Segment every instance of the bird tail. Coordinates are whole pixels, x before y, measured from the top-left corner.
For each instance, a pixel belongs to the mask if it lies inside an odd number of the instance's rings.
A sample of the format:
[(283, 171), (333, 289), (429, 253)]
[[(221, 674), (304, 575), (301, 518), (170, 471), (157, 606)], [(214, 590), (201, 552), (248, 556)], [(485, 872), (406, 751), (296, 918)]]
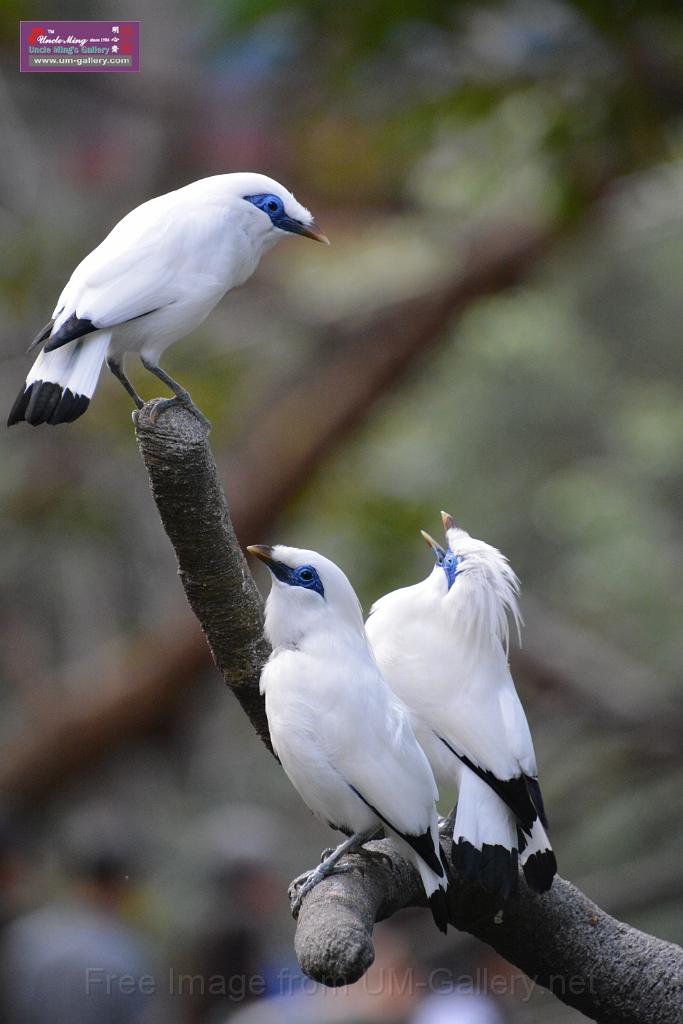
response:
[(7, 425), (12, 425), (23, 420), (35, 426), (42, 423), (57, 424), (73, 421), (85, 412), (96, 387), (112, 332), (102, 331), (85, 338), (79, 339), (50, 352), (41, 352), (30, 370), (24, 387), (18, 396), (9, 414)]
[(554, 877), (557, 872), (557, 862), (547, 833), (538, 817), (533, 823), (530, 836), (524, 836), (526, 843), (522, 848), (520, 844), (520, 857), (526, 881), (530, 888), (537, 892), (541, 893), (550, 889)]
[(447, 865), (438, 838), (438, 830), (435, 823), (432, 830), (435, 864), (441, 866), (441, 874), (437, 873), (405, 839), (391, 830), (391, 836), (402, 856), (416, 867), (421, 879), (435, 924), (445, 935), (449, 921), (449, 911), (447, 899), (448, 880)]
[(519, 844), (517, 822), (514, 814), (490, 787), (472, 771), (464, 767), (460, 776), (459, 793), (454, 826), (452, 856), (454, 866), (461, 876), (480, 885), (489, 891), (505, 899), (515, 890), (518, 878), (518, 848)]

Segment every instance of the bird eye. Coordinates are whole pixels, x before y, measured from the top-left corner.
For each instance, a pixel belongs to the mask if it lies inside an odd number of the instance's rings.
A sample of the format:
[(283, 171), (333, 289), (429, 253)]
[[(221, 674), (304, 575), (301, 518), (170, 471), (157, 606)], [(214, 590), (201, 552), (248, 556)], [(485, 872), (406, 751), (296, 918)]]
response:
[(302, 569), (300, 572), (300, 579), (306, 582), (310, 582), (314, 579), (312, 570), (308, 569)]
[(270, 200), (267, 205), (269, 210), (272, 212), (276, 212), (278, 208), (278, 204), (276, 200)]

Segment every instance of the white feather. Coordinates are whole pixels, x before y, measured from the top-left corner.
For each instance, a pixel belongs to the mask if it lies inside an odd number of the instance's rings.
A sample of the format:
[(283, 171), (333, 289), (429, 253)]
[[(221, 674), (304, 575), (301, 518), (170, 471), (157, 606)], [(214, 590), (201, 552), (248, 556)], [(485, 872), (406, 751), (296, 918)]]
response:
[(274, 579), (266, 607), (266, 633), (275, 649), (260, 678), (273, 745), (288, 776), (306, 804), (320, 819), (359, 833), (384, 821), (402, 853), (418, 868), (428, 895), (446, 883), (396, 833), (419, 835), (430, 830), (435, 851), (439, 851), (436, 807), (437, 789), (430, 766), (411, 729), (406, 709), (391, 691), (377, 667), (366, 639), (360, 605), (348, 580), (336, 565), (315, 552), (277, 545), (271, 557), (288, 566), (313, 565), (324, 586), (324, 595)]
[(551, 851), (552, 847), (549, 839), (540, 821), (537, 819), (533, 824), (531, 835), (527, 840), (526, 846), (520, 856), (521, 863), (524, 865), (533, 854), (546, 851)]
[(54, 322), (50, 338), (73, 316), (88, 321), (102, 329), (68, 343), (53, 354), (41, 354), (27, 376), (26, 388), (37, 379), (66, 385), (67, 379), (80, 390), (74, 393), (92, 395), (106, 353), (117, 358), (131, 351), (156, 364), (167, 347), (197, 328), (227, 291), (244, 283), (254, 272), (263, 254), (286, 234), (261, 210), (243, 198), (268, 192), (281, 198), (286, 215), (304, 225), (312, 224), (312, 216), (283, 186), (263, 174), (235, 173), (206, 178), (144, 203), (126, 215), (97, 247), (76, 267), (62, 292), (53, 313)]
[(464, 766), (460, 773), (459, 790), (453, 836), (455, 842), (461, 839), (469, 841), (476, 849), (481, 850), (484, 844), (499, 845), (511, 850), (517, 847), (517, 830), (515, 816), (489, 786), (472, 771)]
[(48, 381), (59, 384), (63, 388), (68, 389), (75, 395), (83, 395), (90, 398), (95, 391), (110, 339), (110, 332), (102, 331), (64, 346), (49, 353), (41, 352), (30, 370), (26, 380), (27, 387), (35, 381)]
[[(392, 688), (411, 711), (413, 726), (439, 782), (458, 782), (459, 792), (454, 838), (465, 838), (479, 850), (483, 843), (501, 844), (512, 850), (518, 847), (515, 818), (501, 798), (458, 758), (465, 757), (477, 767), (503, 781), (537, 775), (536, 759), (527, 720), (512, 679), (507, 658), (510, 616), (519, 631), (521, 620), (518, 604), (519, 581), (502, 553), (456, 527), (447, 532), (449, 549), (458, 556), (457, 574), (449, 589), (445, 571), (438, 564), (424, 582), (388, 594), (373, 605), (366, 627), (378, 665)], [(523, 860), (535, 849), (550, 849), (550, 843), (537, 821)]]
[[(398, 696), (431, 727), (435, 728), (457, 751), (503, 779), (513, 778), (521, 771), (536, 774), (535, 756), (526, 718), (514, 686), (497, 623), (498, 615), (492, 615), (490, 603), (480, 599), (474, 608), (468, 607), (462, 621), (456, 613), (472, 595), (472, 581), (458, 579), (448, 593), (444, 572), (437, 566), (428, 579), (419, 584), (393, 592), (375, 603), (365, 626), (379, 667)], [(452, 596), (463, 581), (466, 589)]]

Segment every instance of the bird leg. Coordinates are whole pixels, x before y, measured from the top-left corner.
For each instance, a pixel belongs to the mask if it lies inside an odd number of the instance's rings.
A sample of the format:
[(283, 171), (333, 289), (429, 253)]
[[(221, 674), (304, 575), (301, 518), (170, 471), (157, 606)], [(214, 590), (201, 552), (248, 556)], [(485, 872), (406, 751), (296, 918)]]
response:
[(139, 395), (126, 375), (120, 362), (111, 356), (106, 357), (106, 365), (110, 371), (122, 384), (127, 392), (133, 400), (138, 409), (142, 408), (144, 404), (143, 400)]
[(315, 869), (305, 872), (292, 881), (289, 890), (294, 890), (295, 895), (291, 902), (292, 911), (295, 917), (297, 916), (303, 899), (312, 888), (330, 874), (353, 869), (351, 865), (335, 868), (339, 860), (346, 854), (354, 851), (361, 847), (377, 833), (379, 827), (375, 826), (362, 832), (354, 833), (335, 848)]
[(141, 360), (145, 368), (153, 374), (174, 392), (175, 397), (171, 399), (159, 399), (154, 402), (150, 415), (151, 422), (155, 424), (160, 413), (164, 410), (179, 404), (185, 407), (194, 414), (208, 432), (211, 428), (211, 423), (192, 401), (190, 394), (159, 366), (141, 356)]

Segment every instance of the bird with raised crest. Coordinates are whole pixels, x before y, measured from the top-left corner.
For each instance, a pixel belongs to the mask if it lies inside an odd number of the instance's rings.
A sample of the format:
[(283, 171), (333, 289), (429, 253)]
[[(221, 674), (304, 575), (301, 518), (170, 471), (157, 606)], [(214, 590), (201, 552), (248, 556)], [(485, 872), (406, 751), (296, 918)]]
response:
[(315, 816), (348, 836), (316, 869), (298, 878), (295, 910), (315, 884), (334, 871), (342, 855), (359, 848), (383, 827), (402, 856), (418, 869), (436, 925), (446, 932), (448, 874), (439, 842), (436, 806), (437, 790), (431, 768), (413, 733), (407, 711), (384, 680), (369, 649), (359, 601), (347, 577), (332, 561), (313, 551), (279, 545), (272, 547), (255, 545), (246, 549), (265, 563), (273, 576), (265, 613), (265, 633), (274, 649), (260, 676), (273, 748), (292, 784)]
[(410, 710), (413, 728), (440, 784), (456, 783), (459, 790), (453, 833), (453, 863), (461, 875), (506, 899), (516, 887), (520, 860), (528, 886), (540, 893), (549, 889), (557, 869), (549, 837), (531, 733), (508, 664), (509, 618), (520, 632), (521, 620), (518, 604), (519, 580), (499, 550), (461, 530), (449, 514), (441, 513), (446, 534), (446, 549), (423, 531), (437, 562), (427, 579), (384, 596), (372, 608), (366, 627), (377, 663), (390, 686)]
[(58, 301), (50, 321), (39, 332), (29, 349), (42, 347), (9, 414), (8, 426), (24, 420), (32, 425), (68, 423), (85, 413), (96, 387), (104, 361), (124, 387), (139, 410), (144, 403), (124, 372), (124, 356), (138, 352), (143, 366), (175, 393), (173, 398), (159, 400), (152, 409), (152, 421), (172, 403), (187, 406), (208, 428), (208, 422), (196, 407), (187, 391), (159, 366), (160, 357), (168, 347), (194, 330), (207, 316), (227, 291), (242, 284), (252, 275), (264, 253), (289, 233), (328, 243), (309, 212), (279, 182), (259, 173), (239, 172), (205, 178), (141, 204), (121, 220), (106, 237), (74, 270)]

